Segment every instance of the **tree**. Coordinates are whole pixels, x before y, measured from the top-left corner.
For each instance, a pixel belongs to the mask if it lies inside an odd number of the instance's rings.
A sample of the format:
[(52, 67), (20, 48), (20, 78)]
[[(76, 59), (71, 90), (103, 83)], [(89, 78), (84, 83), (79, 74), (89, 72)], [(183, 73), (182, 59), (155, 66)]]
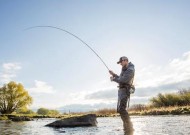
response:
[(59, 115), (60, 114), (59, 111), (55, 110), (49, 110), (48, 116), (49, 115)]
[(44, 108), (40, 108), (37, 110), (37, 114), (44, 115), (48, 115), (49, 111), (48, 109)]
[(0, 88), (0, 112), (3, 114), (10, 114), (18, 109), (25, 107), (31, 104), (32, 104), (32, 98), (24, 88), (22, 84), (11, 81), (11, 82), (7, 83), (9, 84), (4, 84), (4, 86)]
[(35, 114), (35, 112), (34, 111), (27, 108), (28, 107), (22, 107), (24, 108), (20, 108), (16, 110), (16, 114)]
[(37, 110), (37, 114), (44, 115), (59, 115), (59, 111), (55, 110), (51, 110), (44, 108), (40, 108)]

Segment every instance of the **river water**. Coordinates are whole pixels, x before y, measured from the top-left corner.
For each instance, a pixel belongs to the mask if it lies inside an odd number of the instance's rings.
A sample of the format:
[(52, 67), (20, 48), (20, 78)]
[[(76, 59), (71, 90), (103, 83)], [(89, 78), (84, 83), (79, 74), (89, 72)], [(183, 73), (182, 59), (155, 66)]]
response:
[[(121, 121), (120, 117), (107, 117), (103, 118), (97, 118), (98, 123), (97, 127), (87, 127), (67, 128), (63, 128), (55, 129), (50, 127), (46, 127), (43, 125), (45, 125), (52, 122), (56, 120), (56, 119), (37, 119), (33, 121), (23, 122), (22, 122), (0, 121), (0, 135), (123, 135), (122, 121)], [(172, 116), (166, 115), (168, 116), (131, 116), (131, 120), (133, 124), (133, 126), (135, 130), (133, 134), (134, 135), (190, 135), (190, 115), (175, 116), (171, 115)]]

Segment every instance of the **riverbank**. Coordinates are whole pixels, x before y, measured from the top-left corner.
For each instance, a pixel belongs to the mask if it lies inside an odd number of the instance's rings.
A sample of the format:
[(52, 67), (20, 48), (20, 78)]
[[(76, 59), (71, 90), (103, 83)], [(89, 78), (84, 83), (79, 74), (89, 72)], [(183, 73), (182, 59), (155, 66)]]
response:
[[(128, 110), (129, 115), (136, 116), (154, 115), (189, 115), (190, 113), (190, 106), (170, 106), (172, 107), (167, 107), (151, 108), (146, 108), (138, 110), (136, 108), (135, 110), (131, 109)], [(98, 116), (96, 117), (114, 117), (119, 116), (118, 112), (117, 114), (115, 109), (103, 109), (101, 110), (91, 112), (94, 113)]]
[(64, 116), (61, 115), (57, 116), (43, 115), (38, 115), (34, 114), (36, 115), (32, 114), (33, 115), (29, 114), (2, 114), (4, 115), (0, 115), (0, 120), (10, 120), (25, 121), (31, 121), (35, 119), (50, 118), (60, 118)]
[[(119, 115), (116, 111), (115, 109), (100, 109), (102, 110), (88, 112), (82, 113), (72, 113), (68, 114), (52, 115), (46, 115), (28, 114), (13, 114), (7, 115), (9, 114), (1, 115), (0, 116), (0, 120), (11, 120), (13, 118), (21, 118), (25, 117), (27, 121), (27, 117), (28, 118), (32, 120), (33, 119), (51, 118), (56, 118), (61, 119), (78, 116), (91, 113), (92, 114), (96, 114), (97, 117), (118, 117)], [(129, 115), (133, 116), (137, 116), (154, 115), (189, 115), (190, 113), (190, 106), (186, 106), (178, 107), (180, 106), (176, 106), (172, 107), (166, 107), (154, 108), (150, 108), (138, 111), (129, 110)]]
[(165, 107), (155, 108), (147, 109), (139, 111), (129, 111), (129, 114), (132, 115), (186, 115), (190, 114), (190, 106), (180, 106), (182, 107), (178, 106), (175, 106), (171, 107)]
[[(136, 116), (153, 115), (189, 115), (190, 113), (190, 106), (171, 106), (169, 107), (165, 107), (149, 108), (139, 109), (141, 110), (135, 109), (136, 110), (130, 109), (128, 111), (129, 115)], [(114, 109), (101, 109), (103, 110), (94, 111), (90, 113), (94, 113), (98, 116), (96, 117), (114, 117), (119, 116), (119, 114), (115, 112), (117, 111)]]

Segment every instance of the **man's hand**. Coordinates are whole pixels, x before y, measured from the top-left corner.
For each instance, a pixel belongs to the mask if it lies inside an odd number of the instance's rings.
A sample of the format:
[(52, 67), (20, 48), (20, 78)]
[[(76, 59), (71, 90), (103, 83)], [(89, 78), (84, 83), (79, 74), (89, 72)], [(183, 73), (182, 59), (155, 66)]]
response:
[(110, 80), (113, 81), (114, 77), (112, 76), (111, 75)]
[(109, 72), (113, 77), (115, 74), (113, 71), (109, 70)]

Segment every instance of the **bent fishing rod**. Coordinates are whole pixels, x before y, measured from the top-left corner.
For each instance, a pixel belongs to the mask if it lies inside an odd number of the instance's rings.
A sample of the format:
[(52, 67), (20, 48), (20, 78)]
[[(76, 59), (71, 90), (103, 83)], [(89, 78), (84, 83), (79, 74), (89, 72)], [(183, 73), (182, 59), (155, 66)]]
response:
[(52, 26), (32, 26), (34, 27), (30, 27), (23, 30), (28, 30), (36, 28), (51, 28), (59, 30), (64, 32), (74, 37), (80, 41), (90, 49), (101, 61), (108, 70), (109, 72), (110, 70), (106, 64), (100, 56), (96, 53), (94, 49), (80, 38), (74, 34), (64, 29), (58, 27)]

